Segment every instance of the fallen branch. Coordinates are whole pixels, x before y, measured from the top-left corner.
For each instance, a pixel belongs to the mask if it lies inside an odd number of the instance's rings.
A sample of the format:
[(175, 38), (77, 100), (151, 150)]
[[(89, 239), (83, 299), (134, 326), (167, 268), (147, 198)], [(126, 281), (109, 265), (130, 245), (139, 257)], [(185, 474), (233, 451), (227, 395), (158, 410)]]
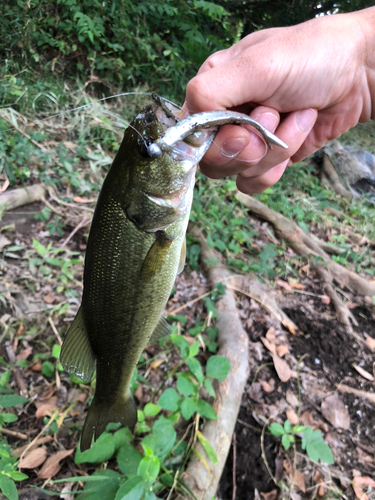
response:
[(360, 295), (375, 295), (375, 284), (369, 282), (355, 273), (334, 262), (329, 256), (313, 238), (296, 224), (282, 215), (274, 211), (255, 199), (238, 191), (235, 197), (256, 215), (272, 224), (278, 237), (284, 240), (300, 255), (321, 257), (331, 277), (341, 288), (347, 288)]
[[(226, 357), (230, 360), (231, 366), (230, 372), (224, 382), (220, 383), (217, 388), (214, 408), (218, 417), (216, 421), (210, 420), (205, 423), (202, 432), (217, 454), (218, 460), (216, 464), (210, 464), (210, 471), (197, 456), (193, 455), (183, 476), (183, 480), (193, 493), (197, 500), (210, 500), (215, 495), (231, 444), (234, 429), (241, 402), (243, 392), (248, 376), (248, 347), (249, 343), (247, 334), (243, 329), (237, 310), (233, 293), (227, 288), (225, 295), (217, 304), (217, 310), (219, 314), (217, 320), (219, 349), (218, 354)], [(209, 278), (213, 284), (228, 278), (232, 274), (226, 268), (219, 264), (208, 269)], [(202, 236), (195, 234), (200, 240), (203, 261), (212, 262), (213, 253)], [(205, 452), (199, 443), (195, 447), (200, 456), (205, 456)]]
[(43, 201), (47, 192), (45, 188), (40, 184), (36, 184), (25, 188), (21, 188), (4, 192), (5, 193), (0, 194), (0, 207), (2, 211), (9, 211), (19, 207), (25, 205), (40, 201)]

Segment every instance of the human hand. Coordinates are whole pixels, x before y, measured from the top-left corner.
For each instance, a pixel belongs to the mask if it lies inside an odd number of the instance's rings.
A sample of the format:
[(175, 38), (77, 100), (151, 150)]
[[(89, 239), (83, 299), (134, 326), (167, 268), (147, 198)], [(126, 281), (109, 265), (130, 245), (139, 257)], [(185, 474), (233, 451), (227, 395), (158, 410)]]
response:
[(214, 179), (237, 174), (237, 187), (246, 194), (262, 191), (279, 180), (287, 165), (301, 160), (361, 121), (366, 121), (375, 117), (375, 7), (355, 13), (321, 17), (293, 27), (270, 29), (251, 34), (229, 49), (215, 53), (206, 60), (195, 77), (187, 85), (185, 107), (190, 113), (222, 109), (232, 109), (249, 114), (281, 139), (289, 146), (288, 151), (277, 148), (268, 152), (264, 142), (250, 127), (229, 125), (221, 128), (200, 165), (203, 172)]

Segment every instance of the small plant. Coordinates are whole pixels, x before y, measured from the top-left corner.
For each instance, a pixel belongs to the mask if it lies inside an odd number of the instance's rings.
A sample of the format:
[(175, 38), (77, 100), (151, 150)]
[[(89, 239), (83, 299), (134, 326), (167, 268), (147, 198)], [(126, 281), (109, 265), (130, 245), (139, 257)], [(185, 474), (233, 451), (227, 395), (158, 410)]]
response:
[(319, 460), (330, 465), (334, 463), (334, 459), (330, 447), (325, 443), (322, 435), (319, 430), (315, 430), (310, 426), (304, 426), (298, 425), (292, 426), (288, 418), (282, 426), (280, 423), (272, 423), (268, 428), (272, 435), (276, 437), (281, 437), (282, 444), (285, 450), (289, 450), (290, 446), (296, 443), (296, 438), (301, 437), (301, 448), (306, 451), (309, 458), (317, 462)]

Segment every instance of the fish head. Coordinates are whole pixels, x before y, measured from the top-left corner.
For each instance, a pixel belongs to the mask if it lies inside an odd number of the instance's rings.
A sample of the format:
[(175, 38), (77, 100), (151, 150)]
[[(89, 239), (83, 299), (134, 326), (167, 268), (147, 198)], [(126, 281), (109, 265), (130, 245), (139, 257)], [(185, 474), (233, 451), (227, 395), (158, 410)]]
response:
[(126, 158), (127, 181), (126, 198), (125, 203), (127, 216), (136, 224), (139, 229), (151, 232), (163, 229), (183, 216), (190, 210), (195, 179), (196, 166), (204, 154), (210, 144), (214, 134), (208, 130), (204, 130), (176, 143), (172, 151), (160, 151), (160, 155), (156, 157), (150, 155), (150, 147), (169, 129), (179, 122), (178, 116), (179, 110), (166, 100), (154, 95), (152, 102), (137, 115), (126, 131), (119, 155)]

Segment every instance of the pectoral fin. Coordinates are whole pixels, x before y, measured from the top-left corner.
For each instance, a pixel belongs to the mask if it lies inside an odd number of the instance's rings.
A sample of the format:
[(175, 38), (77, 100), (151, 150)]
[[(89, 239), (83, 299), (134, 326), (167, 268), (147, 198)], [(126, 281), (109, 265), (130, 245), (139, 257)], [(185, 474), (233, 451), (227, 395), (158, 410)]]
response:
[(177, 274), (180, 274), (183, 270), (185, 265), (186, 257), (186, 239), (184, 239), (181, 249), (181, 251), (178, 269)]
[(156, 233), (156, 237), (155, 241), (149, 250), (141, 269), (141, 274), (142, 278), (146, 281), (150, 281), (156, 274), (158, 272), (168, 256), (168, 252), (173, 241), (173, 238), (168, 237), (164, 231), (159, 231)]
[(92, 349), (85, 325), (82, 308), (82, 305), (78, 311), (76, 316), (68, 331), (67, 335), (63, 343), (60, 357), (60, 361), (62, 365), (67, 372), (75, 375), (80, 378), (86, 383), (91, 380), (95, 367), (95, 355)]
[(164, 315), (162, 315), (154, 331), (151, 336), (150, 341), (150, 342), (155, 343), (156, 343), (161, 339), (171, 334), (171, 329)]

